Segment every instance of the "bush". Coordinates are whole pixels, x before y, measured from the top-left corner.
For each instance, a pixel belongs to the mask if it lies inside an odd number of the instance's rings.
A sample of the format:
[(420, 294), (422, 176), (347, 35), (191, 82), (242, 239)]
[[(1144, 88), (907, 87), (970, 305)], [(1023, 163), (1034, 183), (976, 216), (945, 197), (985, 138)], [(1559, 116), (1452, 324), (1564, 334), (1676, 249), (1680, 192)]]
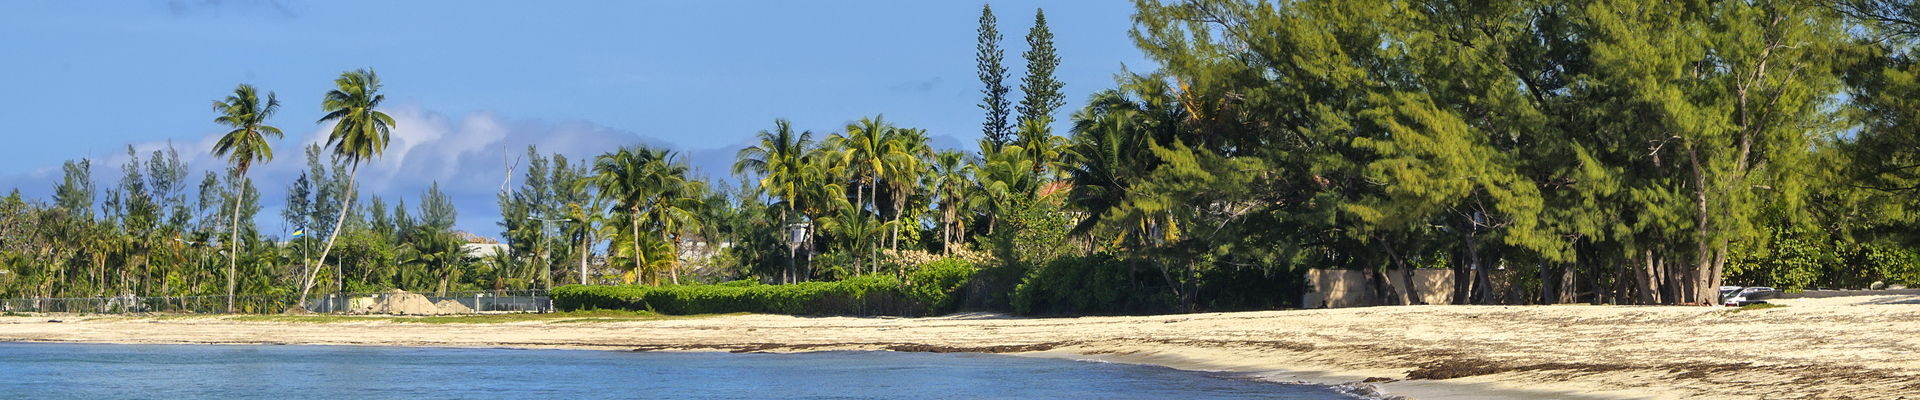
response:
[(678, 315), (746, 312), (800, 315), (911, 315), (926, 308), (906, 295), (903, 285), (892, 276), (874, 275), (833, 282), (808, 282), (786, 285), (769, 285), (739, 281), (718, 285), (640, 286), (591, 286), (571, 285), (553, 289), (552, 296), (556, 308), (564, 311), (597, 309), (647, 311)]
[(1015, 313), (1092, 314), (1147, 313), (1171, 311), (1174, 307), (1175, 297), (1163, 287), (1151, 288), (1134, 284), (1141, 278), (1150, 278), (1154, 281), (1162, 281), (1157, 275), (1150, 277), (1133, 275), (1144, 271), (1137, 271), (1109, 254), (1101, 253), (1083, 256), (1072, 256), (1057, 258), (1042, 267), (1031, 269), (1014, 289), (1010, 299)]
[(959, 292), (977, 271), (970, 263), (957, 259), (947, 258), (927, 263), (910, 276), (908, 292), (930, 315), (949, 313), (955, 309)]
[(759, 282), (751, 280), (737, 280), (725, 282), (715, 284), (715, 286), (730, 287), (747, 287), (760, 284)]
[(818, 255), (811, 260), (811, 266), (812, 276), (807, 280), (828, 281), (838, 281), (856, 275), (852, 268), (854, 256), (843, 252), (829, 252)]
[(1306, 284), (1304, 272), (1277, 267), (1270, 269), (1254, 267), (1239, 267), (1216, 264), (1211, 268), (1200, 270), (1201, 279), (1198, 296), (1201, 309), (1213, 311), (1231, 311), (1264, 310), (1298, 307)]

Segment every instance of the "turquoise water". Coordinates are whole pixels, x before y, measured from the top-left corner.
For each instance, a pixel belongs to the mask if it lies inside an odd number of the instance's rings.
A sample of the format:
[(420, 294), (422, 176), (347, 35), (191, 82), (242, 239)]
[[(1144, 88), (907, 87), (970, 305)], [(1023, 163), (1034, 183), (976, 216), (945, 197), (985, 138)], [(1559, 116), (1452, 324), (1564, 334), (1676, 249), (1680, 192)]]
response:
[(689, 399), (1346, 399), (1329, 388), (1263, 382), (1231, 376), (1147, 366), (991, 355), (872, 352), (826, 352), (791, 354), (757, 354), (314, 346), (247, 346), (0, 343), (0, 399), (205, 399), (212, 398), (435, 399), (512, 398), (535, 399), (614, 398)]

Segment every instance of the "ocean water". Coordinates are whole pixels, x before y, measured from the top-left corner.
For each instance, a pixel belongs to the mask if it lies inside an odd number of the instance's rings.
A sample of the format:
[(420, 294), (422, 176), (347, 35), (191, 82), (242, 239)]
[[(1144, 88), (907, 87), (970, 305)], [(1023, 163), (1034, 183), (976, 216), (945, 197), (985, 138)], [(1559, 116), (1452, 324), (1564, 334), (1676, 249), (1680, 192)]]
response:
[(1349, 399), (1327, 387), (1269, 383), (1226, 374), (1185, 371), (1149, 366), (993, 355), (874, 352), (825, 352), (790, 354), (760, 354), (315, 346), (136, 345), (21, 343), (0, 343), (0, 399), (226, 399), (230, 398), (367, 399), (587, 399), (610, 398), (676, 399)]

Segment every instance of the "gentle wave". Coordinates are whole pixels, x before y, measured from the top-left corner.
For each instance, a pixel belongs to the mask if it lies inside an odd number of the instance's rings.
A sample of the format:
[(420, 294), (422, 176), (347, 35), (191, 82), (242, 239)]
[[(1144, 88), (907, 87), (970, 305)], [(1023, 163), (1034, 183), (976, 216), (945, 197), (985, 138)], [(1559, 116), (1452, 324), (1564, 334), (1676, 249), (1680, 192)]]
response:
[(798, 398), (1024, 399), (1029, 398), (1090, 399), (1347, 399), (1351, 396), (1324, 386), (1279, 384), (1222, 374), (1092, 360), (1069, 360), (982, 354), (950, 354), (853, 351), (777, 354), (759, 354), (322, 346), (114, 345), (96, 344), (0, 343), (0, 397), (47, 399), (359, 398), (682, 398), (705, 399)]

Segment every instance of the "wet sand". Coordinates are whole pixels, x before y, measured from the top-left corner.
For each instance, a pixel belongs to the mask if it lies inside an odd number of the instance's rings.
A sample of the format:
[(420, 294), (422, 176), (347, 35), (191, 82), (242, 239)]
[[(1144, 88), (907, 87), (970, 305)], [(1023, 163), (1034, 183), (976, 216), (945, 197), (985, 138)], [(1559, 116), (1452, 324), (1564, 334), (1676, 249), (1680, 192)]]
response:
[(992, 353), (1162, 365), (1179, 369), (1244, 372), (1275, 381), (1333, 385), (1364, 382), (1385, 395), (1422, 399), (1553, 398), (1756, 399), (1793, 398), (1920, 399), (1920, 295), (1775, 301), (1788, 307), (1747, 311), (1717, 307), (1593, 306), (1418, 306), (1123, 317), (1017, 318), (976, 312), (932, 318), (873, 318), (748, 315), (628, 322), (522, 322), (483, 324), (427, 324), (384, 319), (325, 323), (249, 322), (217, 317), (165, 318), (50, 316), (0, 317), (0, 341), (204, 344), (287, 344), (765, 352), (864, 350)]

